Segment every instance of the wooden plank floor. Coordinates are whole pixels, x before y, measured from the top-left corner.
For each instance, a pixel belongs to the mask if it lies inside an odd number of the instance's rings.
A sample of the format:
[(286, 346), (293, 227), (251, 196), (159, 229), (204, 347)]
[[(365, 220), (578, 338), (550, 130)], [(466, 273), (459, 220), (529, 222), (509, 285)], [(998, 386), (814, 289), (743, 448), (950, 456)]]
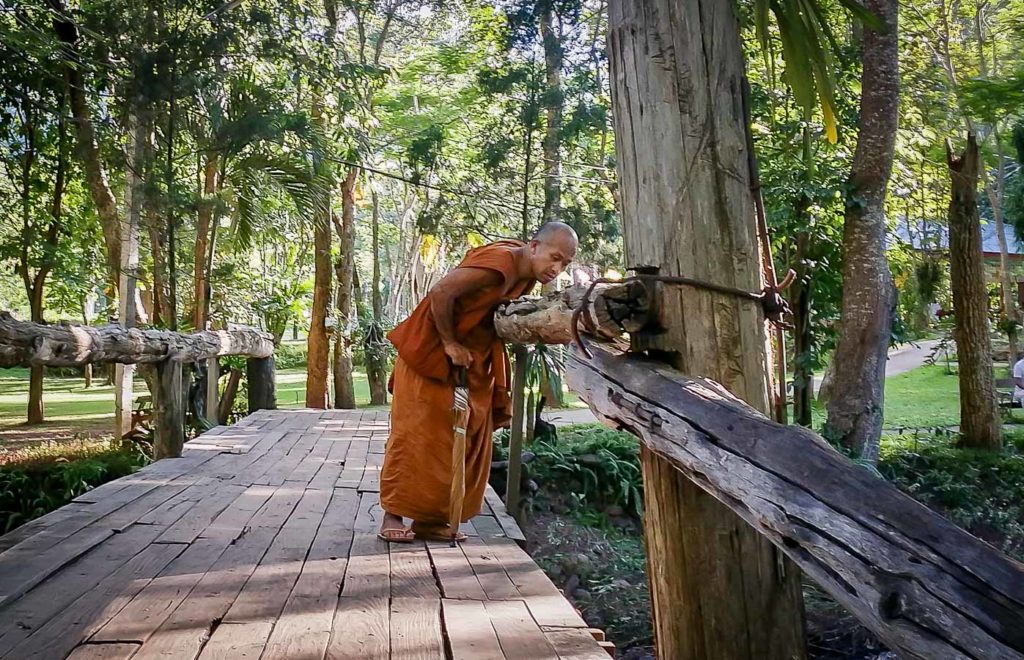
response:
[(203, 658), (362, 659), (506, 658), (600, 660), (608, 657), (574, 609), (519, 546), (523, 536), (495, 493), (489, 491), (484, 513), (464, 528), (471, 538), (458, 548), (436, 542), (389, 546), (375, 538), (380, 519), (379, 476), (388, 429), (387, 411), (261, 411), (230, 427), (218, 427), (187, 444), (182, 458), (159, 461), (135, 474), (104, 485), (0, 539), (0, 658), (81, 659)]

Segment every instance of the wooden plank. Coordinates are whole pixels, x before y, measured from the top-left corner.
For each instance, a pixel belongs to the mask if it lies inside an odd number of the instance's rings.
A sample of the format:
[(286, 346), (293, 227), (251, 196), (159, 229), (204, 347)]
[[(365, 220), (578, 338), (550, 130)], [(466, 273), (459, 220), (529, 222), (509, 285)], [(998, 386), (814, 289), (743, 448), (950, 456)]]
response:
[(486, 515), (478, 515), (471, 520), (474, 528), (481, 537), (497, 538), (501, 538), (505, 537), (505, 532), (494, 517)]
[(499, 600), (520, 598), (519, 591), (495, 555), (493, 550), (480, 539), (470, 538), (460, 544), (461, 549), (471, 566), (483, 591), (489, 600)]
[(87, 510), (91, 505), (71, 503), (21, 525), (10, 532), (0, 537), (0, 556), (8, 549), (53, 526), (78, 517), (88, 517)]
[(295, 584), (330, 500), (331, 494), (321, 490), (310, 490), (305, 492), (292, 514), (222, 620), (233, 625), (221, 625), (215, 630), (200, 657), (241, 657), (239, 653), (256, 642), (263, 648), (271, 634), (274, 622), (278, 619)]
[(391, 657), (412, 660), (445, 660), (444, 643), (442, 636), (439, 598), (430, 599), (425, 597), (400, 597), (392, 599), (391, 606), (390, 637)]
[(545, 634), (549, 642), (554, 648), (560, 660), (607, 660), (608, 654), (588, 631), (579, 629), (564, 629), (560, 630), (549, 631)]
[(240, 535), (259, 509), (263, 495), (260, 491), (246, 492), (217, 517), (214, 531), (196, 540), (164, 571), (141, 591), (132, 601), (93, 636), (93, 641), (131, 641), (144, 642), (166, 621), (223, 553)]
[(486, 600), (487, 596), (463, 550), (458, 547), (452, 548), (448, 543), (432, 541), (427, 543), (428, 550), (439, 582), (443, 597), (447, 599), (457, 599)]
[(59, 571), (2, 610), (0, 621), (0, 657), (77, 599), (93, 589), (156, 539), (163, 529), (155, 526), (136, 525), (122, 533), (109, 538), (82, 558)]
[(387, 658), (390, 653), (390, 559), (388, 545), (375, 536), (383, 515), (376, 492), (360, 494), (360, 501), (344, 584), (332, 625), (332, 633), (326, 658), (339, 660), (353, 658)]
[(389, 544), (391, 573), (391, 598), (410, 598), (439, 599), (440, 595), (436, 579), (431, 566), (430, 557), (424, 542), (420, 541), (410, 544)]
[(486, 538), (486, 543), (493, 556), (500, 564), (529, 608), (530, 613), (540, 626), (574, 628), (587, 628), (586, 623), (532, 559), (513, 540), (502, 538)]
[(135, 523), (187, 489), (194, 480), (189, 479), (180, 483), (176, 481), (156, 487), (133, 501), (98, 519), (92, 526), (105, 527), (119, 532), (123, 531)]
[[(279, 521), (293, 510), (299, 499), (298, 491), (279, 490), (267, 499), (269, 491), (265, 489), (261, 494), (266, 503), (251, 519), (248, 531), (228, 547), (216, 562), (173, 613), (153, 634), (138, 652), (136, 658), (197, 658), (215, 628), (223, 618), (280, 531)], [(250, 487), (250, 492), (263, 487)]]
[(76, 532), (46, 549), (38, 547), (23, 547), (28, 543), (48, 536), (46, 531), (34, 536), (4, 553), (0, 558), (0, 607), (5, 606), (75, 559), (84, 554), (114, 534), (113, 530), (107, 528), (87, 527)]
[(358, 488), (363, 476), (363, 471), (366, 465), (368, 450), (368, 441), (361, 439), (353, 439), (350, 445), (344, 468), (337, 483), (337, 487), (348, 488)]
[(490, 617), (483, 603), (478, 601), (444, 599), (442, 603), (443, 618), (447, 637), (452, 651), (452, 657), (479, 660), (504, 660), (505, 656), (491, 622)]
[(157, 542), (184, 543), (191, 543), (225, 510), (236, 500), (245, 493), (246, 488), (240, 485), (232, 484), (219, 486), (211, 491), (207, 491), (200, 501), (190, 509), (189, 513), (167, 529), (157, 540)]
[(76, 647), (72, 653), (67, 656), (67, 660), (129, 660), (134, 654), (139, 649), (140, 645), (133, 643), (103, 643), (101, 644), (84, 644)]
[(489, 484), (485, 491), (485, 500), (492, 513), (504, 532), (504, 535), (516, 541), (525, 543), (526, 539), (524, 534), (515, 520), (507, 511), (505, 505), (497, 494)]
[(556, 652), (541, 629), (533, 618), (524, 601), (485, 601), (484, 605), (505, 656), (509, 660), (524, 660), (553, 659), (558, 657)]
[(335, 489), (296, 584), (275, 625), (262, 659), (323, 658), (329, 643), (334, 617), (347, 566), (359, 501), (357, 493), (350, 489)]
[(313, 431), (314, 435), (312, 448), (286, 478), (284, 482), (289, 483), (306, 485), (311, 481), (325, 463), (330, 446), (327, 442), (322, 442), (322, 432)]
[(367, 453), (365, 465), (363, 473), (358, 489), (362, 492), (379, 492), (380, 488), (380, 474), (383, 464), (384, 454)]
[(349, 447), (350, 441), (337, 439), (329, 440), (324, 436), (320, 441), (329, 445), (329, 450), (326, 458), (314, 477), (309, 484), (308, 488), (327, 489), (333, 489), (341, 475)]
[(151, 544), (93, 589), (80, 597), (15, 647), (6, 657), (17, 659), (37, 658), (43, 660), (62, 658), (115, 615), (182, 551), (184, 546), (176, 544)]
[(261, 621), (249, 624), (233, 623), (223, 623), (214, 631), (214, 635), (218, 635), (218, 642), (206, 646), (199, 657), (203, 660), (258, 660), (263, 652), (265, 641), (272, 632), (273, 622)]

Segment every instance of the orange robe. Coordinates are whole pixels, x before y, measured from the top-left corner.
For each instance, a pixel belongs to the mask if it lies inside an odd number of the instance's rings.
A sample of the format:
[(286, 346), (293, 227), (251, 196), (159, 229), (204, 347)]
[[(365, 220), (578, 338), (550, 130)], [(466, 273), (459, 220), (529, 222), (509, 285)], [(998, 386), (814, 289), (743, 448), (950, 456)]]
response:
[[(453, 441), (453, 371), (432, 317), (429, 298), (423, 299), (410, 316), (387, 335), (399, 353), (389, 386), (392, 395), (391, 428), (381, 475), (381, 505), (387, 512), (430, 525), (447, 523), (448, 517)], [(514, 241), (499, 241), (470, 251), (459, 266), (492, 270), (503, 276), (501, 284), (461, 296), (454, 305), (456, 339), (475, 355), (468, 373), (469, 403), (463, 520), (468, 520), (481, 511), (492, 455), (491, 435), (494, 429), (508, 424), (511, 410), (509, 360), (493, 325), (493, 311), (502, 302), (522, 296), (533, 288), (535, 281), (519, 279), (515, 250), (524, 244)]]

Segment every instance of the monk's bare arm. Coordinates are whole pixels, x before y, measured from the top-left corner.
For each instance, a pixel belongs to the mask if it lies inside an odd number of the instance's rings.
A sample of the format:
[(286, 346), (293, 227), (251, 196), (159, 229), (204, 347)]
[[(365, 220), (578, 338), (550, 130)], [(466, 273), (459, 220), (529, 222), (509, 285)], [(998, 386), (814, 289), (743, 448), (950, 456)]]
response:
[(486, 269), (474, 268), (457, 268), (447, 275), (430, 290), (429, 296), (433, 320), (444, 345), (445, 351), (455, 364), (461, 366), (469, 366), (472, 360), (470, 352), (458, 342), (455, 333), (454, 309), (456, 300), (461, 296), (478, 289), (495, 286), (503, 282), (500, 273)]

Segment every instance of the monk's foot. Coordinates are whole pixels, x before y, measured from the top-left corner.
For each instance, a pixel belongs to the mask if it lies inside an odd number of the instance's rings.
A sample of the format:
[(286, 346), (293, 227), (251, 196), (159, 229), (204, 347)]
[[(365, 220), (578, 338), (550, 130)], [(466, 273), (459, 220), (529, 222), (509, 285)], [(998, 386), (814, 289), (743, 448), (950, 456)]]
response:
[[(411, 529), (414, 533), (417, 540), (441, 541), (448, 541), (452, 540), (452, 536), (450, 526), (445, 524), (426, 524), (414, 522)], [(467, 537), (463, 532), (457, 531), (454, 540), (458, 542), (465, 541)]]
[(386, 513), (381, 528), (378, 534), (378, 538), (390, 543), (410, 543), (414, 541), (415, 536), (412, 530), (404, 525), (402, 517)]

